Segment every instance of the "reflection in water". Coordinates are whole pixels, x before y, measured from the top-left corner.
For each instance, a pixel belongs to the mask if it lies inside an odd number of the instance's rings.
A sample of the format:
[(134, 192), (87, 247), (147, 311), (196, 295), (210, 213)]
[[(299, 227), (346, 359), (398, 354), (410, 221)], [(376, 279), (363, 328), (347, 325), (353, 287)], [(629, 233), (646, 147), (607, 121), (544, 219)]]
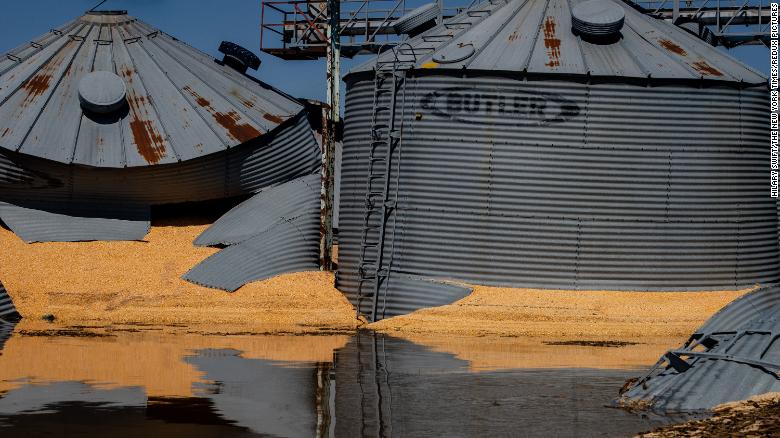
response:
[(0, 354), (1, 356), (4, 345), (8, 338), (10, 338), (14, 330), (16, 323), (7, 321), (0, 319)]
[(199, 350), (195, 355), (186, 358), (186, 361), (204, 373), (208, 380), (214, 382), (203, 395), (211, 400), (215, 408), (222, 416), (232, 419), (237, 424), (262, 433), (284, 437), (313, 436), (313, 431), (318, 430), (317, 405), (317, 380), (318, 372), (329, 369), (329, 365), (323, 365), (315, 363), (300, 363), (290, 366), (282, 362), (243, 358), (238, 350)]
[[(232, 336), (168, 335), (151, 332), (106, 332), (92, 338), (61, 330), (54, 338), (29, 328), (17, 328), (0, 356), (0, 434), (65, 436), (82, 434), (121, 436), (283, 436), (296, 437), (550, 435), (559, 436), (628, 435), (657, 426), (656, 421), (606, 407), (626, 378), (637, 374), (634, 370), (574, 368), (529, 368), (476, 372), (464, 353), (455, 354), (390, 337), (361, 331), (357, 336)], [(528, 365), (520, 352), (516, 362)], [(504, 355), (502, 363), (512, 362)]]

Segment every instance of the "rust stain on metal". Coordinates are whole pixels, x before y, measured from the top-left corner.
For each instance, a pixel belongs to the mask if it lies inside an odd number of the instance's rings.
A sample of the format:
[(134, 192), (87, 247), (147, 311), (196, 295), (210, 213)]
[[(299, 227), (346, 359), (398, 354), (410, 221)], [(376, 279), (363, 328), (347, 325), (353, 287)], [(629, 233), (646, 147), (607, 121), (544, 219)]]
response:
[(151, 164), (156, 164), (166, 155), (165, 151), (164, 140), (156, 130), (150, 120), (142, 120), (134, 119), (130, 121), (131, 131), (139, 153), (145, 160)]
[(51, 74), (39, 73), (27, 81), (23, 86), (23, 88), (28, 94), (24, 101), (23, 106), (31, 102), (48, 90), (51, 82), (52, 76)]
[(128, 83), (132, 84), (133, 82), (135, 70), (132, 69), (128, 67), (126, 67), (121, 70), (122, 76), (126, 79)]
[[(70, 40), (57, 55), (53, 58), (36, 74), (30, 78), (22, 85), (22, 89), (27, 93), (27, 95), (21, 105), (23, 108), (27, 106), (49, 90), (53, 78), (55, 73), (65, 60), (66, 56), (69, 52), (68, 50), (75, 42)], [(71, 71), (69, 66), (64, 73), (67, 74)]]
[(261, 132), (248, 124), (240, 124), (241, 116), (236, 112), (231, 110), (227, 114), (216, 112), (212, 114), (215, 120), (229, 132), (230, 136), (241, 142), (245, 142), (261, 135)]
[(561, 56), (560, 48), (561, 40), (556, 37), (556, 22), (552, 16), (547, 16), (543, 27), (544, 39), (544, 43), (549, 60), (545, 65), (549, 67), (556, 67), (560, 66), (560, 54)]
[(696, 71), (704, 75), (717, 76), (723, 76), (723, 73), (718, 70), (703, 60), (695, 62), (694, 61), (691, 65)]
[(284, 120), (282, 117), (268, 113), (265, 113), (262, 117), (274, 123), (281, 124)]
[(238, 90), (234, 89), (231, 89), (230, 94), (238, 99), (245, 107), (250, 109), (255, 107), (256, 102), (253, 99), (247, 98), (241, 94)]
[[(129, 95), (127, 100), (129, 105), (131, 115), (129, 123), (134, 142), (139, 153), (149, 164), (158, 164), (167, 154), (164, 137), (157, 131), (152, 121), (148, 119), (149, 112), (147, 106), (148, 98), (144, 96)], [(127, 78), (125, 70), (121, 70), (122, 75)]]
[(511, 33), (508, 38), (508, 42), (512, 42), (518, 39), (519, 37), (519, 30), (516, 29), (516, 30)]
[(687, 56), (687, 52), (681, 47), (677, 44), (670, 40), (666, 39), (659, 39), (658, 41), (661, 45), (663, 47), (669, 51), (678, 55), (683, 56)]
[(240, 114), (233, 110), (226, 113), (216, 111), (210, 102), (187, 85), (184, 90), (193, 96), (197, 104), (205, 109), (211, 114), (215, 121), (225, 129), (230, 137), (242, 143), (260, 136), (262, 133), (251, 125), (244, 123), (239, 123), (242, 118)]

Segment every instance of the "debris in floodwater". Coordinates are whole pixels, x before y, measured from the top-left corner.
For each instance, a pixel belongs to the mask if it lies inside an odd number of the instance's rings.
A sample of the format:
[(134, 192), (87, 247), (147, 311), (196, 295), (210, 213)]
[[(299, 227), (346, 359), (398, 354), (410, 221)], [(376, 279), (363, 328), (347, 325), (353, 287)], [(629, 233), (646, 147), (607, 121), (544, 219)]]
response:
[(21, 330), (17, 333), (21, 336), (48, 337), (82, 337), (89, 338), (110, 337), (114, 337), (114, 335), (106, 333), (74, 329), (58, 329), (54, 330)]
[(569, 341), (557, 341), (543, 342), (547, 345), (564, 346), (574, 346), (597, 347), (621, 347), (633, 345), (637, 345), (641, 344), (636, 342), (622, 341), (611, 341), (607, 340), (605, 341), (601, 340), (597, 341), (585, 340), (573, 340)]
[(656, 364), (646, 376), (629, 385), (629, 389), (616, 401), (617, 405), (630, 407), (641, 405), (653, 411), (666, 412), (699, 412), (709, 410), (720, 404), (745, 399), (760, 394), (780, 391), (780, 287), (773, 286), (757, 290), (744, 296), (725, 307), (694, 333), (683, 347), (667, 352)]
[(713, 417), (691, 421), (676, 425), (663, 426), (637, 436), (649, 438), (705, 436), (760, 436), (773, 437), (780, 436), (780, 424), (777, 420), (780, 409), (780, 395), (771, 395), (754, 397), (743, 402), (731, 403), (715, 408)]

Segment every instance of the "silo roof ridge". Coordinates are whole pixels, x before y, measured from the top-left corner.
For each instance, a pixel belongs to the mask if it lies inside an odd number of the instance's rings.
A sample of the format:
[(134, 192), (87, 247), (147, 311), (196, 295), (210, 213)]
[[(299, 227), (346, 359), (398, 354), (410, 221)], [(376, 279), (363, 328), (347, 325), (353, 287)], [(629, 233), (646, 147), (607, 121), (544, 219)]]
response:
[[(141, 21), (123, 11), (92, 11), (0, 56), (0, 148), (61, 163), (110, 168), (134, 167), (181, 162), (218, 152), (257, 139), (305, 110), (300, 102), (270, 86), (221, 64), (212, 57)], [(84, 107), (79, 90), (80, 80), (94, 71), (105, 71), (120, 77), (126, 88), (126, 103), (110, 114), (97, 114)], [(82, 88), (82, 92), (98, 95), (106, 90)]]
[[(767, 80), (765, 76), (691, 34), (666, 21), (647, 16), (617, 0), (607, 0), (625, 11), (625, 21), (619, 33), (610, 38), (592, 39), (572, 31), (572, 9), (588, 0), (488, 0), (472, 7), (400, 45), (398, 51), (398, 59), (413, 62), (416, 69), (475, 71), (496, 71), (540, 75), (588, 76), (624, 79), (648, 78), (662, 80), (706, 80), (749, 85), (765, 85)], [(375, 65), (373, 59), (351, 70), (347, 75), (371, 71)], [(378, 56), (384, 61), (390, 60), (394, 54), (387, 52)]]

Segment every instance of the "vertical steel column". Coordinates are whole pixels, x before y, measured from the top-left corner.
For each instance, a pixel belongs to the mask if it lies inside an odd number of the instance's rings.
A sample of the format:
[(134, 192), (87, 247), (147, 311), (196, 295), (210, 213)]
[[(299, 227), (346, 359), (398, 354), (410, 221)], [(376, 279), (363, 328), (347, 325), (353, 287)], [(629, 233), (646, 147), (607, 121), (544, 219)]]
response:
[(328, 271), (332, 270), (333, 222), (334, 184), (334, 167), (336, 144), (336, 132), (340, 118), (340, 5), (339, 0), (328, 0), (328, 14), (326, 58), (327, 101), (326, 116), (326, 122), (323, 127), (322, 176), (321, 199), (321, 223), (320, 264), (321, 270)]

